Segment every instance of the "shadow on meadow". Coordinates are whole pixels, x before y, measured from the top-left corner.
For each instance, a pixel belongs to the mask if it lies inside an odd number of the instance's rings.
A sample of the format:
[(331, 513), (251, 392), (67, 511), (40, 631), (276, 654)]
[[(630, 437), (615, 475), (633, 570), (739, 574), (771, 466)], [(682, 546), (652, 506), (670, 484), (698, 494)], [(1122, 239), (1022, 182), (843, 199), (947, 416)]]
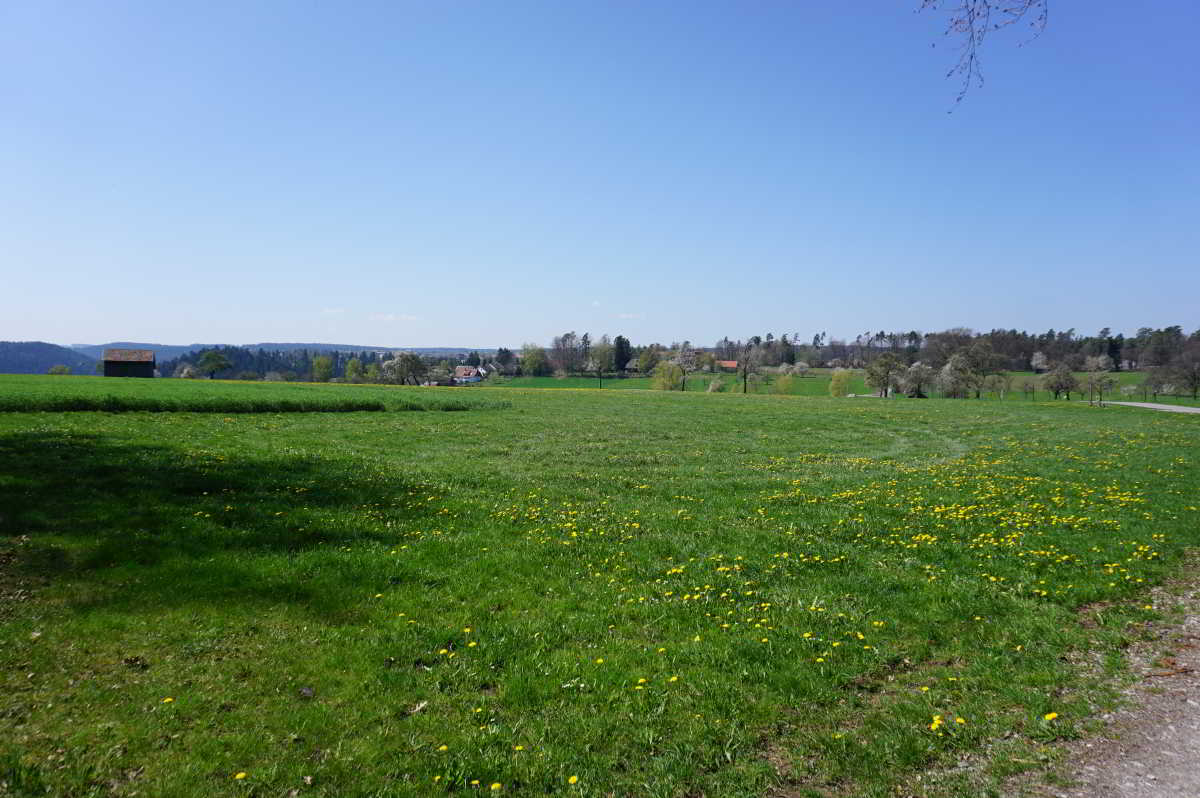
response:
[(396, 541), (406, 521), (428, 510), (416, 510), (403, 501), (412, 485), (390, 474), (374, 473), (357, 463), (302, 455), (268, 458), (213, 453), (197, 454), (97, 435), (33, 432), (0, 436), (0, 548), (0, 569), (46, 587), (72, 583), (70, 602), (75, 607), (176, 605), (226, 600), (298, 603), (319, 614), (341, 614), (346, 591), (363, 592), (363, 576), (321, 557), (320, 552), (342, 545)]

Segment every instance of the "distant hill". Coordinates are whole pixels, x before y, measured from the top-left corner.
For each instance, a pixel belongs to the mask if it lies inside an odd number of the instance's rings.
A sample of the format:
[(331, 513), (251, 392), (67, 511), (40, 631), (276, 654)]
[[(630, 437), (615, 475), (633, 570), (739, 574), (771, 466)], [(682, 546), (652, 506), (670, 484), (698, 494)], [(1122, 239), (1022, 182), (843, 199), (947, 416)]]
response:
[(98, 360), (76, 350), (44, 342), (0, 342), (0, 373), (19, 374), (44, 374), (54, 365), (67, 365), (74, 374), (93, 375)]
[(495, 348), (445, 347), (407, 347), (385, 346), (351, 345), (324, 343), (258, 343), (245, 345), (249, 349), (261, 349), (269, 351), (295, 351), (300, 350), (321, 351), (358, 352), (368, 351), (381, 352), (411, 352), (429, 355), (447, 354), (446, 355), (468, 354), (474, 350), (482, 354), (495, 354)]
[(104, 350), (110, 348), (135, 349), (148, 349), (154, 351), (157, 361), (178, 357), (187, 353), (222, 345), (197, 343), (188, 345), (168, 345), (149, 343), (121, 341), (97, 345), (83, 344), (73, 344), (70, 348), (97, 360), (102, 359)]
[(242, 345), (248, 349), (260, 349), (268, 351), (280, 351), (287, 352), (304, 350), (313, 351), (328, 351), (351, 352), (374, 351), (380, 352), (391, 351), (401, 351), (400, 347), (337, 344), (327, 343), (299, 343), (266, 342)]
[[(311, 352), (328, 351), (351, 352), (362, 352), (366, 351), (383, 352), (409, 351), (425, 355), (441, 355), (452, 356), (476, 351), (484, 355), (495, 354), (495, 348), (439, 347), (413, 348), (409, 347), (354, 345), (323, 343), (304, 343), (264, 342), (252, 344), (237, 345), (244, 349), (288, 352), (304, 350)], [(150, 343), (121, 341), (96, 345), (84, 344), (73, 344), (71, 349), (97, 360), (102, 358), (104, 350), (108, 348), (147, 349), (154, 351), (158, 362), (174, 359), (192, 352), (229, 345), (214, 343), (195, 343), (187, 345), (167, 345)]]

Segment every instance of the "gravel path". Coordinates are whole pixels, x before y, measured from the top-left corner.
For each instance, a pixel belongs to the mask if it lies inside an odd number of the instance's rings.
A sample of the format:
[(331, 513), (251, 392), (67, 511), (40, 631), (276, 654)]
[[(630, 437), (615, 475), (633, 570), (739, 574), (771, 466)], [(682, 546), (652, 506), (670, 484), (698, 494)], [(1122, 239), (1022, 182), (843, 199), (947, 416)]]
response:
[(1163, 404), (1159, 403), (1133, 402), (1119, 401), (1109, 401), (1104, 404), (1119, 405), (1151, 409), (1170, 412), (1189, 413), (1200, 413), (1200, 407), (1195, 407)]
[[(1188, 612), (1182, 626), (1169, 630), (1156, 646), (1134, 656), (1133, 668), (1138, 678), (1128, 690), (1124, 707), (1103, 717), (1107, 725), (1101, 734), (1068, 745), (1070, 787), (1042, 787), (1033, 794), (1047, 798), (1197, 798), (1200, 794), (1200, 586), (1194, 586), (1178, 599)], [(1161, 652), (1164, 643), (1169, 653), (1155, 658), (1151, 651)]]

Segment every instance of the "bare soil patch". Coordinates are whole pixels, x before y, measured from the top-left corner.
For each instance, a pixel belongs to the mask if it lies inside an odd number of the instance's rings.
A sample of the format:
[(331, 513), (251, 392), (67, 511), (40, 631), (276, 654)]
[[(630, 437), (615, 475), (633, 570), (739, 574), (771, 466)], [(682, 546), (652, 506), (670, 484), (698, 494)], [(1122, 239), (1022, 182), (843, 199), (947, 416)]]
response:
[(1164, 624), (1156, 638), (1132, 648), (1129, 661), (1135, 679), (1125, 691), (1122, 707), (1103, 716), (1104, 726), (1098, 734), (1066, 744), (1060, 785), (1034, 784), (1030, 773), (1012, 781), (1006, 795), (1046, 798), (1194, 798), (1200, 795), (1200, 554), (1193, 554), (1177, 581), (1156, 592), (1154, 600), (1157, 606), (1176, 606), (1183, 618), (1175, 625)]

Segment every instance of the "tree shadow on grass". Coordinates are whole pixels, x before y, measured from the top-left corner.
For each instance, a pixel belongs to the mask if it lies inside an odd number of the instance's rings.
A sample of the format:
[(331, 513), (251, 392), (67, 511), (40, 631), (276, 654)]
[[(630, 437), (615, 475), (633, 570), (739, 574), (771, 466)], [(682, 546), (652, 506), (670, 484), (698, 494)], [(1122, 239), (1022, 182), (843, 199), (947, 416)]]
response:
[(32, 432), (0, 436), (0, 544), (9, 550), (0, 565), (43, 585), (73, 582), (72, 606), (169, 606), (232, 600), (300, 604), (320, 614), (341, 615), (347, 590), (359, 596), (370, 586), (346, 568), (304, 566), (305, 554), (367, 543), (394, 543), (417, 512), (406, 500), (411, 484), (349, 459), (335, 460), (302, 455), (269, 458), (211, 453), (196, 455), (167, 447), (132, 443), (111, 437), (54, 432)]

